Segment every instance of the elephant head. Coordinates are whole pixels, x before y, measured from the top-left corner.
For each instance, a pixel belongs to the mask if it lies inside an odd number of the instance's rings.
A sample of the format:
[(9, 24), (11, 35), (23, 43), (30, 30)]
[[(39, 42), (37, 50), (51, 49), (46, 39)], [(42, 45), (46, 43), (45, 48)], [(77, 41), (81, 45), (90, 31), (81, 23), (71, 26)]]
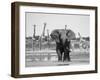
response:
[(67, 40), (70, 40), (75, 38), (75, 33), (71, 30), (60, 29), (56, 29), (52, 31), (50, 36), (51, 36), (52, 39), (56, 41), (54, 42), (60, 43), (62, 41), (64, 44), (67, 38)]

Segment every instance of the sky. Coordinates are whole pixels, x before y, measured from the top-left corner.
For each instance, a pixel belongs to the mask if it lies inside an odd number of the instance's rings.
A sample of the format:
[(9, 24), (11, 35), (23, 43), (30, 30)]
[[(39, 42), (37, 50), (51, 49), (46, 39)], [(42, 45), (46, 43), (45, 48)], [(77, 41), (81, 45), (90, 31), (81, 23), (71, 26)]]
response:
[(89, 32), (90, 28), (90, 16), (88, 15), (84, 15), (68, 14), (59, 14), (43, 13), (38, 13), (26, 12), (25, 15), (25, 23), (26, 37), (32, 36), (34, 32), (34, 28), (33, 26), (35, 23), (36, 27), (36, 35), (41, 35), (43, 31), (44, 23), (48, 24), (46, 26), (45, 33), (47, 36), (47, 30), (48, 28), (50, 34), (52, 30), (57, 29), (65, 29), (65, 25), (67, 25), (67, 29), (71, 29), (76, 35), (77, 38), (78, 36), (78, 32), (80, 33), (82, 37), (88, 37), (90, 34), (90, 30)]

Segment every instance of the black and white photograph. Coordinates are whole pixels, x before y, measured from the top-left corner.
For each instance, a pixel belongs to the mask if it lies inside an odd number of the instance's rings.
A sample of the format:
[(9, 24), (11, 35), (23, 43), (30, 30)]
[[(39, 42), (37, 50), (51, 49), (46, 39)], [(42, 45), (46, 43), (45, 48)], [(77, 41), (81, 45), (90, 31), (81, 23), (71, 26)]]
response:
[(97, 73), (97, 7), (93, 6), (87, 6), (71, 5), (49, 4), (20, 2), (16, 2), (12, 4), (12, 57), (11, 55), (12, 61), (12, 76), (17, 77), (30, 77), (47, 76), (64, 75), (75, 74), (96, 73)]
[(29, 67), (44, 66), (65, 66), (82, 65), (88, 65), (90, 62), (90, 15), (80, 14), (67, 14), (61, 13), (63, 14), (57, 13), (45, 13), (39, 12), (41, 13), (29, 12), (25, 12), (25, 48), (25, 67)]

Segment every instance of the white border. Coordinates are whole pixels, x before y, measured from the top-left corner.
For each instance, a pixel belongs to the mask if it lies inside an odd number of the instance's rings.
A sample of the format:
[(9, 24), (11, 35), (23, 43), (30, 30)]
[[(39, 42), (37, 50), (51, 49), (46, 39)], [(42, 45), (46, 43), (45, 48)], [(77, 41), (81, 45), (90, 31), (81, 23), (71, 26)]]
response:
[[(49, 8), (45, 7), (37, 7), (33, 6), (35, 7), (29, 6), (20, 6), (20, 47), (19, 45), (20, 49), (19, 53), (20, 59), (20, 63), (19, 61), (20, 66), (19, 70), (20, 72), (18, 73), (23, 74), (32, 74), (47, 73), (62, 72), (67, 72), (80, 71), (84, 71), (95, 70), (95, 33), (94, 35), (95, 31), (95, 11), (93, 10), (77, 9), (73, 9), (69, 8), (71, 9), (65, 8), (67, 9), (63, 8), (53, 8), (47, 7)], [(81, 14), (90, 15), (90, 64), (88, 65), (83, 65), (77, 66), (79, 65), (71, 66), (59, 66), (61, 67), (57, 66), (58, 67), (54, 66), (56, 67), (52, 66), (54, 67), (32, 67), (26, 68), (25, 65), (25, 12), (38, 12), (53, 13), (61, 13), (76, 14)]]

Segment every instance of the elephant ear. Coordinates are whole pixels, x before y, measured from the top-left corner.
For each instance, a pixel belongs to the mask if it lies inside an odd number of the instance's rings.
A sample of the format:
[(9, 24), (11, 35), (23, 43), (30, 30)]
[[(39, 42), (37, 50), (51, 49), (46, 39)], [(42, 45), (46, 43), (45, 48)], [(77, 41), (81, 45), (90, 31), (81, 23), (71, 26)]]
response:
[(53, 30), (50, 36), (52, 36), (50, 37), (58, 43), (60, 43), (60, 35), (59, 30)]
[(70, 30), (66, 30), (66, 35), (69, 40), (72, 40), (76, 38), (76, 35), (75, 34), (72, 30), (68, 29)]

